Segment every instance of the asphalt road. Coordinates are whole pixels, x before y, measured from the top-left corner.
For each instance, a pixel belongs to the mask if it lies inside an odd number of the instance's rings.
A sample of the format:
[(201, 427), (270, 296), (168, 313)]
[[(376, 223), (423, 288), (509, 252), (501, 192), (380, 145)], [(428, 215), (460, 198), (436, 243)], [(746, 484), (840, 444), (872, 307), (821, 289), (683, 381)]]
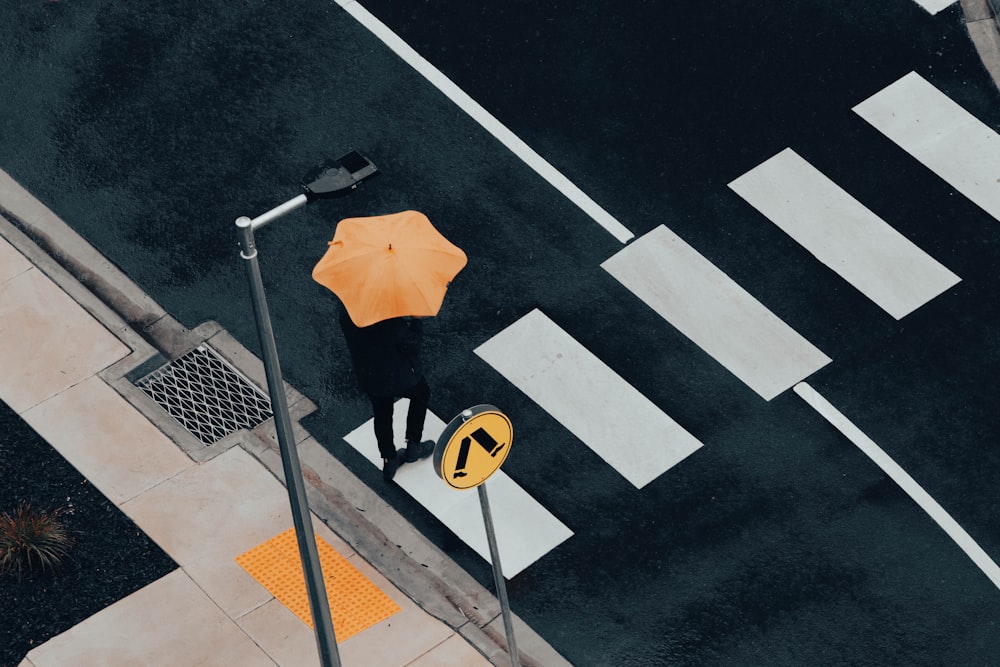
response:
[[(321, 406), (306, 427), (376, 489), (381, 475), (340, 439), (370, 415), (354, 386), (330, 295), (308, 278), (339, 218), (417, 208), (471, 257), (427, 335), (433, 410), (445, 419), (474, 403), (493, 402), (512, 416), (521, 435), (504, 469), (575, 534), (508, 584), (513, 609), (576, 665), (992, 665), (1000, 654), (1000, 591), (908, 496), (860, 451), (789, 390), (767, 402), (623, 288), (599, 266), (623, 245), (533, 172), (333, 3), (162, 3), (154, 7), (66, 0), (0, 5), (0, 165), (90, 240), (187, 326), (215, 318), (252, 350), (258, 347), (232, 221), (259, 213), (297, 193), (297, 181), (314, 162), (358, 147), (380, 166), (382, 174), (346, 199), (317, 204), (259, 233), (261, 257), (286, 378)], [(998, 561), (996, 367), (998, 223), (859, 119), (851, 108), (912, 69), (996, 130), (1000, 97), (976, 59), (955, 6), (933, 16), (910, 0), (741, 3), (590, 2), (411, 3), (365, 0), (369, 9), (638, 236), (664, 223), (834, 360), (807, 380), (893, 457)], [(640, 490), (627, 483), (567, 430), (475, 355), (473, 350), (536, 307), (705, 444), (699, 451)], [(831, 272), (734, 194), (726, 184), (789, 145), (962, 278), (962, 282), (901, 320), (894, 320)], [(400, 490), (387, 487), (383, 495), (482, 582), (492, 581), (488, 565)]]

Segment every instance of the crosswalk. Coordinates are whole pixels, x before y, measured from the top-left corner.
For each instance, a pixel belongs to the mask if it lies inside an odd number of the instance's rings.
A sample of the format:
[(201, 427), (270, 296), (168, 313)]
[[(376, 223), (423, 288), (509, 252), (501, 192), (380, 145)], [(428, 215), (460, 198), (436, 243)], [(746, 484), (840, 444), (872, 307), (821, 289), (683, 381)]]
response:
[(791, 328), (734, 281), (665, 226), (661, 225), (601, 264), (603, 268), (665, 319), (765, 399), (769, 400), (830, 362), (828, 357)]
[(533, 310), (475, 350), (477, 354), (555, 418), (637, 488), (643, 487), (698, 449), (702, 444), (626, 381), (538, 310)]
[(948, 7), (955, 4), (956, 0), (915, 0), (919, 5), (932, 14), (936, 14)]
[[(488, 479), (491, 508), (504, 575), (509, 578), (515, 576), (574, 534), (501, 469)], [(478, 554), (488, 561), (490, 553), (478, 496), (475, 492), (450, 490), (437, 475), (429, 458), (416, 463), (403, 465), (396, 474), (395, 482)], [(343, 438), (373, 465), (381, 468), (381, 461), (373, 428), (373, 420), (368, 420)], [(397, 442), (404, 442), (407, 399), (396, 403), (394, 411), (394, 431)], [(424, 439), (437, 439), (447, 424), (437, 416), (428, 411), (424, 432)]]
[(993, 130), (917, 73), (911, 72), (853, 108), (857, 114), (969, 199), (1000, 221), (1000, 136)]
[(789, 148), (781, 152), (729, 184), (733, 190), (811, 253), (897, 320), (902, 318), (958, 282), (959, 278), (902, 235)]
[[(546, 315), (535, 308), (479, 346), (474, 352), (639, 490), (706, 446)], [(662, 225), (631, 242), (600, 265), (632, 296), (650, 308), (766, 401), (794, 387), (833, 360), (671, 230)], [(830, 270), (898, 321), (958, 283), (961, 279), (788, 147), (763, 163), (730, 181), (730, 189), (817, 258), (817, 270)], [(853, 108), (857, 114), (967, 197), (1000, 220), (1000, 136), (916, 73), (910, 73)], [(513, 577), (573, 535), (572, 531), (501, 471), (489, 483), (497, 515), (498, 541), (507, 576)], [(447, 493), (428, 466), (404, 466), (397, 478), (400, 485), (485, 559), (489, 556), (478, 508), (471, 496)], [(375, 465), (380, 465), (370, 420), (346, 436), (347, 441)], [(428, 428), (432, 436), (444, 425), (436, 416)]]

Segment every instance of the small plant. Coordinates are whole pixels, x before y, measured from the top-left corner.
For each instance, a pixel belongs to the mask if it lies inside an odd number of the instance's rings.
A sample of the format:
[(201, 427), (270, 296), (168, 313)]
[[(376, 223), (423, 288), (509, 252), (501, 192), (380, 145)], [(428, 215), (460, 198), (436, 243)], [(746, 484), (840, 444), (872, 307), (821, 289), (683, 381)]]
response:
[(73, 541), (61, 520), (62, 509), (47, 512), (36, 509), (24, 500), (12, 514), (5, 512), (0, 515), (0, 572), (13, 572), (20, 578), (27, 572), (36, 568), (52, 570), (59, 566), (68, 554), (68, 550)]

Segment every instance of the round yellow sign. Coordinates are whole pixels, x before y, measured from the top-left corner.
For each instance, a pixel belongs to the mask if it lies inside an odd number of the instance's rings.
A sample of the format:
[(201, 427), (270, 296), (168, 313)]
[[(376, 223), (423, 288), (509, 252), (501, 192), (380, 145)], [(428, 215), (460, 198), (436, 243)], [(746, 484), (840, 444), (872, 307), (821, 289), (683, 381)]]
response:
[(457, 489), (469, 489), (480, 485), (500, 467), (509, 453), (513, 435), (512, 425), (508, 417), (492, 405), (480, 405), (463, 411), (446, 426), (437, 442), (433, 460), (435, 471), (451, 487)]

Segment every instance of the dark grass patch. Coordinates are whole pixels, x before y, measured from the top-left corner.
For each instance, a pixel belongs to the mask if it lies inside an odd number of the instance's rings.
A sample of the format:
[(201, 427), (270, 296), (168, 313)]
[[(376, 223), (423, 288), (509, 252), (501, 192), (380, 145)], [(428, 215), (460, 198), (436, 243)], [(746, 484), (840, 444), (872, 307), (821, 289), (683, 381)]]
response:
[(18, 578), (16, 573), (0, 573), (0, 667), (16, 667), (30, 650), (175, 569), (177, 565), (124, 514), (23, 421), (10, 407), (0, 401), (0, 512), (14, 513), (22, 501), (41, 511), (60, 511), (59, 518), (74, 540), (65, 559), (52, 571), (35, 568)]

